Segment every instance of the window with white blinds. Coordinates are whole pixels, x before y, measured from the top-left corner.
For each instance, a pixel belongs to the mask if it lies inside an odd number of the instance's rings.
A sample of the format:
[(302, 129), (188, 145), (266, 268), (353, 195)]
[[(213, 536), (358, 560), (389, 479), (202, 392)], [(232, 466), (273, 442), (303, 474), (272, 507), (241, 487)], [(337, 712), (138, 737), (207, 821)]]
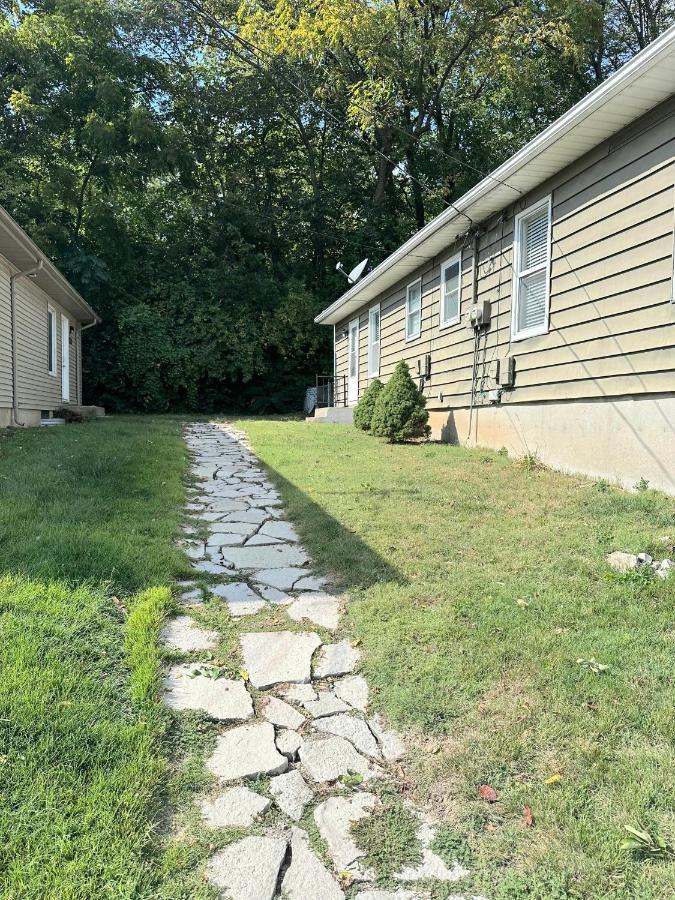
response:
[(368, 367), (369, 377), (375, 377), (379, 376), (380, 362), (380, 306), (379, 304), (369, 310), (368, 349)]
[(546, 333), (548, 329), (551, 236), (550, 238), (551, 214), (550, 197), (516, 216), (515, 226), (513, 305), (512, 322), (512, 338), (516, 340)]
[(461, 285), (461, 252), (441, 265), (440, 302), (440, 328), (458, 323), (460, 319)]
[(415, 282), (407, 286), (406, 299), (406, 340), (411, 340), (419, 337), (421, 333), (422, 284), (420, 279)]

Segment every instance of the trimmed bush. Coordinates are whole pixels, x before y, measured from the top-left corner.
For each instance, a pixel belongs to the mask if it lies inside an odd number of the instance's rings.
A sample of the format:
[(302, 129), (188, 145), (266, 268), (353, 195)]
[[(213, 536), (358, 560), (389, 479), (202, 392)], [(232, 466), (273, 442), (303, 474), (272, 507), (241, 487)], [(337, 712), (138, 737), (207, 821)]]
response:
[(354, 409), (353, 420), (355, 426), (361, 430), (366, 431), (370, 431), (376, 402), (378, 397), (385, 387), (379, 379), (374, 379), (368, 387)]
[(371, 424), (371, 430), (374, 435), (384, 437), (391, 443), (400, 443), (411, 439), (429, 436), (428, 413), (425, 408), (426, 400), (419, 391), (412, 378), (407, 364), (403, 360), (397, 366), (392, 376), (379, 394), (376, 402)]

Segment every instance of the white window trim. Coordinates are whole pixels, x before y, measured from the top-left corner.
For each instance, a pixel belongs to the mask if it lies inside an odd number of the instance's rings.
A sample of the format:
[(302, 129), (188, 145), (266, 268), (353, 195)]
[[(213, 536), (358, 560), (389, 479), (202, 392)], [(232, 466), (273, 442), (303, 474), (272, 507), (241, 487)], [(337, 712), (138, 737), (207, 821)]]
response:
[(57, 318), (55, 310), (49, 303), (47, 307), (48, 313), (47, 321), (49, 325), (49, 314), (51, 314), (51, 329), (52, 355), (48, 362), (48, 375), (52, 377), (57, 377), (58, 352), (57, 351)]
[[(513, 260), (512, 302), (511, 317), (511, 341), (518, 341), (549, 333), (550, 295), (552, 230), (552, 209), (551, 194), (549, 196), (528, 207), (515, 216), (514, 225)], [(546, 275), (545, 292), (545, 313), (543, 325), (521, 331), (517, 331), (517, 310), (519, 299), (521, 278), (541, 269), (542, 264), (519, 272), (520, 250), (520, 221), (542, 208), (546, 208), (548, 213), (547, 254), (544, 266)]]
[[(368, 374), (369, 378), (375, 378), (379, 376), (380, 372), (381, 334), (381, 307), (379, 303), (369, 308), (368, 315)], [(373, 313), (378, 313), (378, 338), (377, 342), (373, 342), (372, 337), (373, 332), (372, 325)], [(375, 343), (377, 343), (377, 366), (373, 366), (373, 358), (374, 354), (373, 349)]]
[[(461, 318), (462, 284), (462, 253), (459, 251), (440, 265), (440, 299), (439, 322), (439, 329), (445, 329), (460, 322)], [(454, 265), (455, 263), (459, 263), (458, 294), (458, 314), (450, 319), (444, 320), (443, 316), (444, 302), (444, 274), (446, 269)]]
[[(422, 280), (421, 277), (407, 285), (406, 290), (405, 321), (405, 338), (406, 342), (416, 340), (420, 338), (422, 329), (422, 311), (423, 307), (422, 286)], [(419, 284), (420, 292), (420, 319), (419, 330), (414, 334), (409, 333), (408, 327), (410, 308), (410, 290)]]

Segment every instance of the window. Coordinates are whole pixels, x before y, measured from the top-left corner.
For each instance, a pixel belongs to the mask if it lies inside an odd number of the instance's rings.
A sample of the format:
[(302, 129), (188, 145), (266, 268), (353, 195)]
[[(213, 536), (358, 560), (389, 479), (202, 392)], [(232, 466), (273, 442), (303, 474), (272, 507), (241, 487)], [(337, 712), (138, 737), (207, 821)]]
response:
[(380, 304), (369, 309), (368, 353), (368, 371), (369, 377), (375, 377), (379, 376), (380, 362)]
[(415, 282), (407, 286), (406, 299), (406, 340), (411, 340), (419, 337), (421, 333), (422, 284), (420, 279)]
[(48, 374), (54, 376), (56, 373), (56, 348), (57, 344), (56, 331), (56, 318), (54, 310), (48, 306), (47, 316), (48, 346)]
[(461, 253), (458, 253), (441, 265), (440, 302), (440, 327), (442, 328), (459, 322), (460, 318), (461, 288)]
[(548, 329), (550, 276), (551, 214), (550, 197), (521, 213), (515, 219), (514, 267), (512, 326), (512, 336), (514, 340), (547, 333)]

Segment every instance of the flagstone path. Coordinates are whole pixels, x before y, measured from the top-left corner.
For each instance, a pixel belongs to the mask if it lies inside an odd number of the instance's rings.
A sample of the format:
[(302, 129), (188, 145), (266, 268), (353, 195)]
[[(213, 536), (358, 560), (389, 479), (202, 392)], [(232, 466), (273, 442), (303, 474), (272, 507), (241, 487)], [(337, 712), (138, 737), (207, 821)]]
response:
[[(405, 755), (403, 741), (376, 715), (368, 715), (368, 685), (359, 673), (360, 652), (349, 640), (329, 638), (339, 627), (341, 598), (331, 594), (328, 582), (311, 571), (311, 562), (292, 524), (284, 518), (281, 498), (256, 461), (243, 433), (225, 425), (197, 424), (186, 428), (186, 441), (193, 457), (192, 473), (199, 486), (186, 511), (209, 530), (207, 540), (196, 539), (200, 528), (186, 525), (184, 547), (195, 571), (212, 576), (208, 592), (227, 606), (237, 625), (243, 668), (240, 678), (213, 677), (208, 665), (199, 666), (199, 656), (215, 646), (219, 635), (198, 625), (188, 612), (204, 604), (199, 583), (183, 583), (180, 599), (184, 612), (165, 625), (162, 635), (166, 648), (191, 660), (168, 666), (163, 685), (165, 702), (174, 710), (200, 710), (219, 723), (220, 733), (205, 766), (216, 777), (218, 788), (210, 795), (195, 798), (205, 828), (247, 828), (252, 833), (227, 845), (208, 860), (205, 877), (224, 900), (336, 900), (352, 896), (367, 900), (422, 900), (429, 896), (427, 878), (448, 884), (447, 898), (466, 900), (450, 887), (468, 874), (457, 862), (450, 868), (431, 848), (435, 827), (417, 810), (422, 861), (395, 874), (399, 889), (379, 891), (350, 830), (352, 824), (376, 812), (381, 802), (370, 784), (397, 777), (394, 763)], [(274, 631), (250, 628), (250, 618), (271, 608), (288, 616), (288, 626)], [(308, 809), (331, 862), (321, 860), (300, 822)], [(252, 788), (251, 779), (269, 778), (268, 796)]]

